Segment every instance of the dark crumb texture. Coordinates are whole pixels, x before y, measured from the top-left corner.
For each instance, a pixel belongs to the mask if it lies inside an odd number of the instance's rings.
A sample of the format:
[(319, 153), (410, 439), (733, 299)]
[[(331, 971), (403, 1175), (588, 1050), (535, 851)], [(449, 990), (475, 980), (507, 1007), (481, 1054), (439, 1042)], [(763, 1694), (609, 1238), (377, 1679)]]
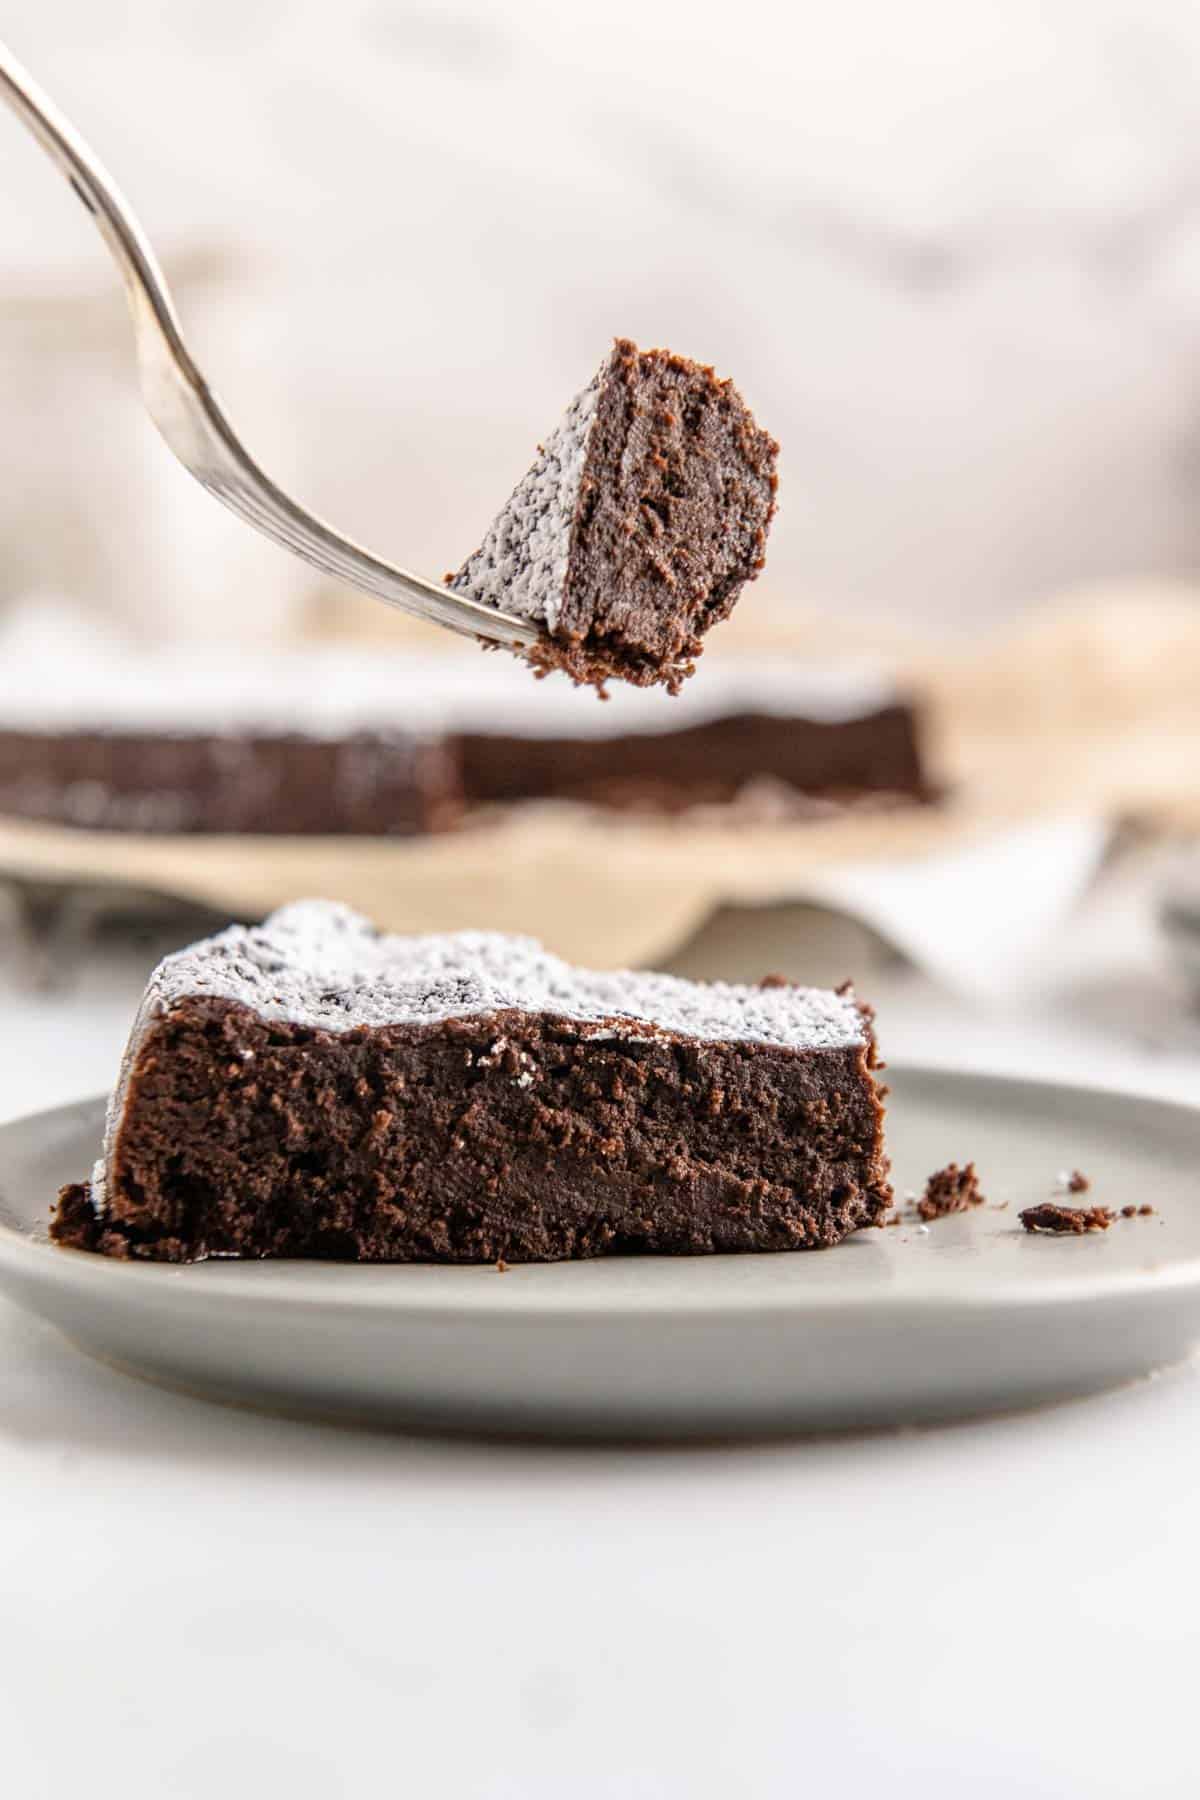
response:
[[(102, 1229), (92, 1204), (90, 1183), (72, 1183), (60, 1189), (50, 1230), (51, 1237), (60, 1244), (90, 1251), (101, 1251)], [(104, 1249), (104, 1253), (119, 1256), (128, 1253), (123, 1239), (117, 1239)]]
[(929, 1177), (923, 1197), (917, 1204), (917, 1212), (922, 1220), (931, 1221), (983, 1204), (985, 1197), (979, 1186), (975, 1165), (971, 1161), (961, 1168), (954, 1162)]
[(1125, 1218), (1154, 1216), (1155, 1208), (1149, 1204), (1126, 1204), (1120, 1208), (1120, 1217)]
[(1046, 1202), (1023, 1210), (1019, 1215), (1022, 1225), (1027, 1232), (1062, 1235), (1082, 1235), (1090, 1232), (1107, 1230), (1114, 1220), (1112, 1209), (1103, 1206), (1075, 1207), (1052, 1202)]
[[(729, 615), (744, 584), (760, 572), (776, 502), (778, 445), (756, 423), (735, 387), (708, 368), (665, 350), (643, 351), (620, 339), (593, 385), (575, 404), (566, 422), (522, 482), (479, 550), (452, 579), (456, 590), (546, 622), (541, 643), (523, 653), (539, 672), (561, 667), (575, 682), (603, 688), (609, 679), (676, 690), (693, 669), (708, 629)], [(565, 563), (544, 562), (531, 583), (518, 536), (526, 521), (538, 528), (564, 531)], [(579, 446), (582, 461), (573, 469), (569, 446)]]
[(59, 1243), (120, 1256), (186, 1262), (211, 1255), (509, 1264), (625, 1253), (687, 1254), (823, 1247), (882, 1217), (890, 1200), (873, 1041), (822, 1050), (688, 1040), (668, 1034), (594, 1036), (561, 1017), (513, 1013), (336, 1032), (263, 1019), (240, 1002), (192, 996), (153, 1024), (139, 1045), (110, 1162), (107, 1210), (98, 1223), (81, 1188), (65, 1190), (52, 1233)]
[(1069, 1192), (1076, 1193), (1088, 1191), (1090, 1187), (1090, 1180), (1081, 1170), (1074, 1170), (1069, 1174), (1066, 1185)]

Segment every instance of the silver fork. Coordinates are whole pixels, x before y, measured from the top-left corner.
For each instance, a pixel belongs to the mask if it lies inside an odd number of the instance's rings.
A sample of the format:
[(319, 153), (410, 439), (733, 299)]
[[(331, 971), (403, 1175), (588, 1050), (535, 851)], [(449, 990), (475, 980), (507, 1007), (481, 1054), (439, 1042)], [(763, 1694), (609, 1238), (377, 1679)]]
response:
[(123, 196), (90, 149), (4, 45), (0, 43), (0, 95), (63, 174), (92, 217), (122, 275), (134, 326), (142, 397), (152, 420), (173, 454), (207, 491), (256, 529), (318, 569), (389, 604), (459, 633), (512, 646), (534, 645), (542, 634), (529, 622), (464, 597), (380, 559), (298, 505), (273, 482), (247, 452), (187, 348), (172, 298), (154, 252)]

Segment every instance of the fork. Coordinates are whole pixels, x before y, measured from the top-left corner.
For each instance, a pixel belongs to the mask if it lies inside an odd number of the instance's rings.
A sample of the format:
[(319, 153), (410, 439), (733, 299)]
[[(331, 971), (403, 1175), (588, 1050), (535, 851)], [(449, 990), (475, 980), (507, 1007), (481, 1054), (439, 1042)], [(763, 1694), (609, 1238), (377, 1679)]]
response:
[(171, 451), (199, 484), (252, 527), (316, 568), (391, 605), (458, 633), (509, 646), (535, 645), (542, 633), (527, 621), (469, 599), (381, 559), (308, 512), (277, 486), (248, 453), (188, 350), (164, 275), (147, 237), (121, 193), (86, 143), (1, 42), (0, 95), (65, 177), (94, 222), (122, 276), (134, 327), (142, 398), (152, 420)]

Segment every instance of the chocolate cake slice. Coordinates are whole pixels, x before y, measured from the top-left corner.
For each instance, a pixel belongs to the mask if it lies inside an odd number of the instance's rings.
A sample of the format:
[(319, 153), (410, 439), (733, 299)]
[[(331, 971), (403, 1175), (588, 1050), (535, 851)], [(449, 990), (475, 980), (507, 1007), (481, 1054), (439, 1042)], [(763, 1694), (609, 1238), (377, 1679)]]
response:
[(289, 905), (257, 929), (235, 928), (166, 960), (152, 977), (127, 1048), (89, 1201), (79, 1188), (65, 1192), (53, 1232), (59, 1242), (115, 1256), (180, 1261), (216, 1256), (509, 1263), (615, 1254), (774, 1251), (829, 1245), (881, 1216), (890, 1201), (871, 1015), (850, 993), (805, 989), (773, 979), (758, 988), (696, 984), (659, 974), (599, 973), (571, 968), (530, 940), (481, 933), (407, 938), (382, 936), (344, 907), (317, 901)]
[(707, 629), (729, 615), (741, 589), (763, 566), (767, 531), (775, 508), (777, 444), (757, 426), (736, 388), (713, 371), (665, 350), (642, 351), (620, 339), (599, 372), (573, 403), (473, 555), (449, 582), (456, 591), (542, 625), (545, 639), (529, 656), (541, 668), (562, 667), (577, 681), (600, 685), (613, 677), (639, 685), (662, 683), (675, 690), (689, 672)]

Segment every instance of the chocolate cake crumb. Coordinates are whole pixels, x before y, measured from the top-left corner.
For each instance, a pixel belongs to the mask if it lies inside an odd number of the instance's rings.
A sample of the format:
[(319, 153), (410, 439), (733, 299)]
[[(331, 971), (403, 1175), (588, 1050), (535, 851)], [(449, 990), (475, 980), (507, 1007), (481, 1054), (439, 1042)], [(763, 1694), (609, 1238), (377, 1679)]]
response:
[(496, 1272), (503, 1273), (507, 1272), (509, 1265), (502, 1257), (497, 1259), (495, 1266)]
[(954, 1162), (929, 1177), (923, 1197), (917, 1204), (917, 1211), (922, 1220), (935, 1220), (984, 1203), (985, 1196), (980, 1189), (974, 1162), (969, 1162), (961, 1168)]
[(1094, 1231), (1108, 1230), (1115, 1216), (1111, 1209), (1102, 1206), (1074, 1207), (1052, 1202), (1046, 1202), (1022, 1210), (1019, 1217), (1026, 1232), (1065, 1235), (1080, 1235)]
[(92, 1204), (90, 1182), (68, 1184), (60, 1189), (51, 1234), (56, 1242), (77, 1248), (95, 1250), (98, 1231), (97, 1216)]
[(92, 1183), (72, 1183), (60, 1189), (50, 1228), (50, 1238), (57, 1244), (63, 1247), (96, 1253), (119, 1259), (128, 1259), (130, 1251), (127, 1239), (120, 1233), (106, 1228), (95, 1207)]
[(1080, 1170), (1075, 1170), (1070, 1173), (1066, 1185), (1069, 1192), (1073, 1193), (1086, 1192), (1090, 1187), (1090, 1179)]
[(1138, 1207), (1138, 1216), (1152, 1216), (1155, 1212), (1155, 1208), (1150, 1204), (1143, 1204)]

